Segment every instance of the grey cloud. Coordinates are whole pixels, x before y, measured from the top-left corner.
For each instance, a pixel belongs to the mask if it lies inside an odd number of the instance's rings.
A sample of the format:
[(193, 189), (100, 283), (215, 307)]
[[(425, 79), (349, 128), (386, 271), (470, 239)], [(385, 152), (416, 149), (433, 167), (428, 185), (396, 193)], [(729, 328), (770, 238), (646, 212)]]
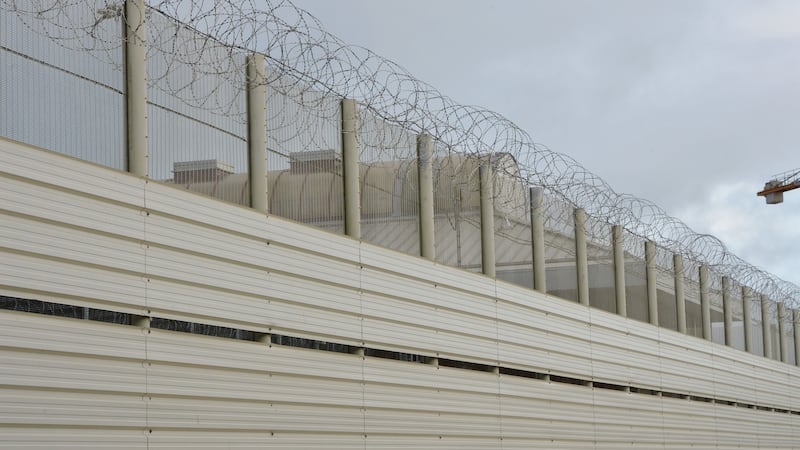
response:
[[(351, 43), (363, 45), (395, 61), (459, 102), (484, 106), (502, 113), (556, 152), (565, 152), (605, 179), (617, 190), (653, 200), (672, 214), (708, 207), (717, 186), (748, 181), (750, 188), (737, 192), (748, 201), (758, 201), (754, 195), (769, 175), (800, 166), (797, 149), (800, 133), (796, 121), (800, 114), (800, 27), (800, 6), (790, 1), (588, 1), (409, 1), (399, 2), (298, 0), (298, 4), (320, 18), (328, 30)], [(800, 197), (800, 192), (787, 194), (787, 204), (768, 207), (761, 202), (741, 213), (789, 214), (791, 196)], [(741, 246), (743, 252), (768, 246), (756, 232), (752, 246)], [(697, 222), (698, 231), (705, 232), (709, 223)]]

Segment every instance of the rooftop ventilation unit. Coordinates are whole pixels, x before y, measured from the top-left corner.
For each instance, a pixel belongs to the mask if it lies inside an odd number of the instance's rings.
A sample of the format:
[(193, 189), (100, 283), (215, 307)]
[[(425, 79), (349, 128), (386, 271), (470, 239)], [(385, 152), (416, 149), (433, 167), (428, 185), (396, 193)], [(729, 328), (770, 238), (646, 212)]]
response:
[(321, 172), (334, 173), (341, 173), (342, 167), (342, 158), (340, 152), (331, 148), (330, 150), (325, 150), (294, 152), (290, 153), (290, 172), (295, 174)]
[(180, 162), (173, 163), (174, 183), (179, 184), (190, 184), (207, 182), (220, 180), (226, 176), (234, 173), (234, 166), (226, 162), (213, 159), (209, 160), (203, 160)]

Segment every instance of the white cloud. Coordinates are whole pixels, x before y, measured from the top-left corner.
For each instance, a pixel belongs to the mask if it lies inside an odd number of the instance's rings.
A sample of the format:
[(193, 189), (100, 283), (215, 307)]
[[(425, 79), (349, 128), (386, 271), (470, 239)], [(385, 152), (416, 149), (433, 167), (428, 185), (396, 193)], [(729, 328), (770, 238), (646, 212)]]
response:
[(350, 42), (366, 46), (396, 61), (458, 102), (486, 106), (508, 117), (549, 148), (570, 155), (589, 170), (604, 178), (615, 190), (649, 199), (701, 232), (716, 234), (739, 256), (790, 281), (800, 282), (800, 241), (798, 237), (800, 191), (786, 193), (786, 204), (767, 206), (755, 193), (771, 174), (800, 166), (796, 150), (800, 135), (796, 120), (800, 113), (800, 38), (800, 3), (793, 1), (706, 0), (640, 1), (529, 0), (494, 2), (457, 0), (389, 2), (362, 0), (298, 0), (298, 4), (319, 15), (326, 28)]

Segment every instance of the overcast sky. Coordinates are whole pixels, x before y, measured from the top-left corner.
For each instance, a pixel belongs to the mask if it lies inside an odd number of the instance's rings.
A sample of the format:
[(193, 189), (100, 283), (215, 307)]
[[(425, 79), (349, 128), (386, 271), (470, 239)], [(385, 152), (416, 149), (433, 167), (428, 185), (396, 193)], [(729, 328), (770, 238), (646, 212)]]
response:
[(768, 206), (755, 194), (771, 175), (800, 167), (800, 1), (687, 1), (415, 0), (393, 1), (355, 0), (296, 0), (297, 4), (321, 20), (327, 30), (352, 44), (364, 46), (390, 59), (460, 103), (480, 105), (501, 113), (530, 133), (536, 142), (570, 155), (611, 184), (614, 190), (650, 199), (700, 232), (718, 235), (737, 255), (790, 281), (800, 284), (800, 190), (785, 194), (785, 204)]

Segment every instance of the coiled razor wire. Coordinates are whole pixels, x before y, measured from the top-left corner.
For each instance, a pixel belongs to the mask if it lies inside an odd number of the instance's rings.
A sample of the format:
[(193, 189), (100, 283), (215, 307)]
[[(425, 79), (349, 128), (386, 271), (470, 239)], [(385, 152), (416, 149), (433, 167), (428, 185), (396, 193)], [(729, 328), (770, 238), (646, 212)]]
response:
[[(244, 122), (246, 118), (231, 105), (236, 100), (217, 95), (207, 85), (208, 75), (246, 87), (242, 67), (232, 62), (253, 51), (266, 55), (268, 70), (266, 84), (276, 91), (314, 106), (319, 117), (337, 117), (336, 102), (320, 102), (320, 93), (328, 97), (352, 98), (373, 115), (413, 133), (431, 134), (437, 146), (449, 152), (486, 158), (498, 153), (513, 156), (520, 168), (509, 174), (529, 186), (542, 187), (551, 199), (584, 209), (595, 223), (618, 224), (631, 234), (655, 241), (660, 248), (683, 255), (689, 272), (704, 264), (720, 276), (726, 276), (789, 307), (800, 307), (800, 287), (752, 265), (735, 255), (715, 236), (697, 233), (650, 201), (616, 192), (603, 180), (570, 157), (534, 142), (530, 135), (499, 113), (478, 107), (459, 104), (396, 64), (366, 48), (348, 45), (326, 31), (315, 17), (287, 0), (149, 0), (146, 15), (158, 14), (171, 19), (176, 26), (148, 31), (148, 55), (163, 54), (175, 65), (191, 67), (192, 76), (170, 77), (170, 67), (148, 80), (151, 86), (167, 91), (189, 105)], [(107, 23), (123, 16), (124, 2), (105, 0), (0, 0), (0, 8), (16, 13), (32, 31), (43, 34), (67, 48), (84, 50), (113, 63), (111, 53), (125, 43), (122, 33), (109, 32)], [(586, 231), (597, 242), (605, 240), (606, 231), (590, 227)], [(568, 208), (549, 208), (562, 214), (571, 214)], [(396, 142), (384, 142), (382, 148), (391, 148)], [(182, 33), (193, 37), (175, 40)], [(555, 221), (569, 222), (565, 217)], [(387, 134), (383, 139), (396, 139)]]

